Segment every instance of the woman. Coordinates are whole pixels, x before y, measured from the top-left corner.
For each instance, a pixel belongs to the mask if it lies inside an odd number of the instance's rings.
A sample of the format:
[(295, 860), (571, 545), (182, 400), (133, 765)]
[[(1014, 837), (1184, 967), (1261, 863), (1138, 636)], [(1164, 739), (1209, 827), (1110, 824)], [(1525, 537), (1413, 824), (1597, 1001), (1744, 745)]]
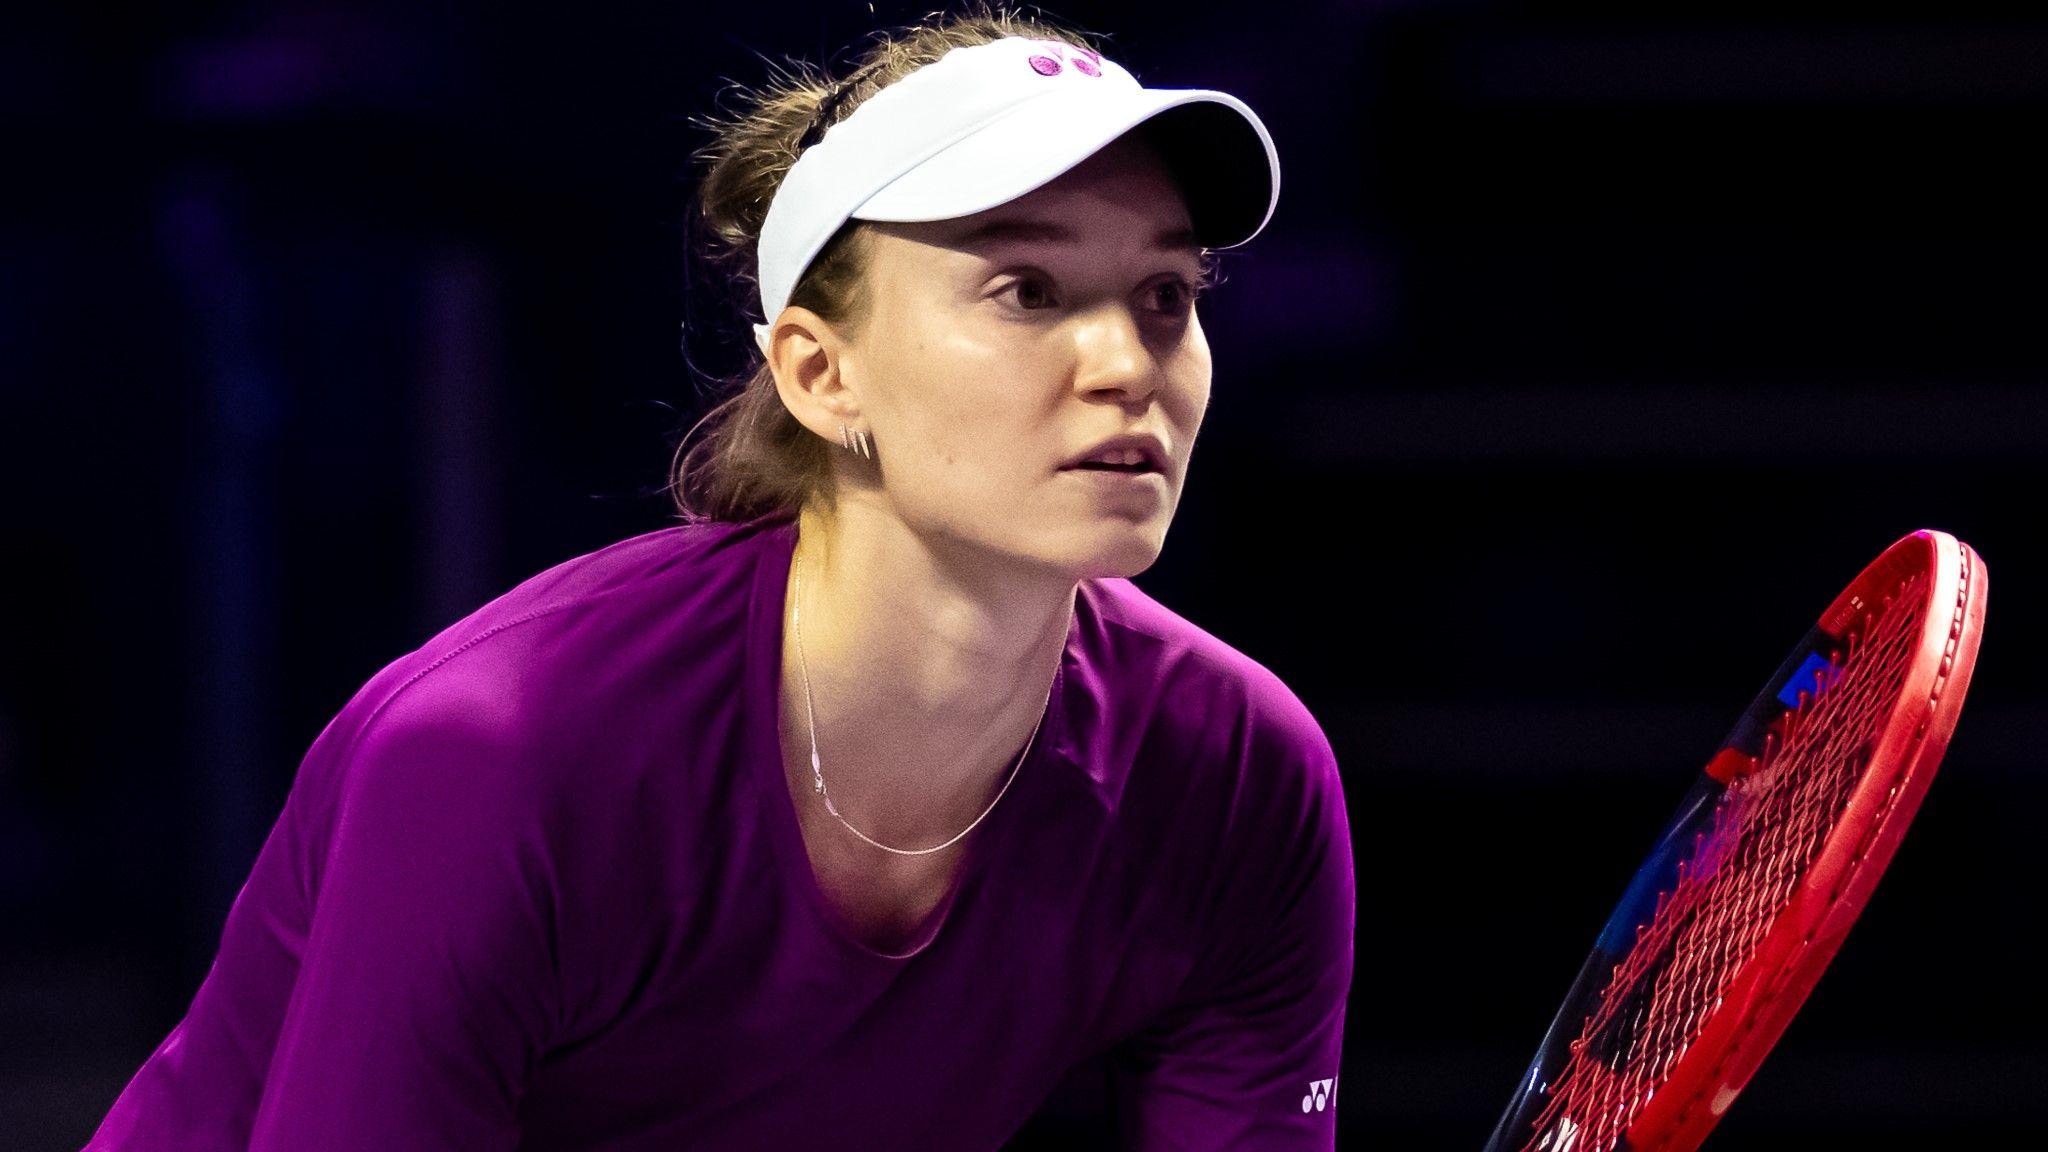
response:
[(990, 1149), (1012, 1136), (1076, 1068), (1099, 1066), (1127, 1148), (1329, 1148), (1355, 916), (1350, 844), (1335, 758), (1314, 719), (1276, 676), (1154, 601), (1128, 581), (1159, 555), (1209, 395), (1211, 363), (1193, 304), (1215, 249), (1261, 230), (1277, 196), (1277, 162), (1257, 117), (1220, 92), (1147, 90), (1068, 28), (987, 12), (932, 19), (877, 43), (843, 84), (789, 81), (722, 126), (700, 194), (704, 218), (760, 286), (762, 364), (678, 470), (685, 524), (622, 541), (538, 574), (377, 674), (317, 738), (226, 925), (220, 953), (187, 1014), (119, 1097), (91, 1149)]

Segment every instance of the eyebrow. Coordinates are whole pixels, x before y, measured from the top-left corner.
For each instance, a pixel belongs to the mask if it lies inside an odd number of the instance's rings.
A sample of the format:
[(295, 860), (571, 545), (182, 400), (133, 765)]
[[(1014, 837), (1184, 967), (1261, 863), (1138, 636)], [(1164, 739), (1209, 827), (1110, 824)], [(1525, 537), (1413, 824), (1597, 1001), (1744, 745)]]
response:
[[(954, 246), (969, 249), (980, 249), (1006, 243), (1076, 243), (1080, 239), (1077, 233), (1065, 226), (1052, 221), (1027, 218), (1000, 218), (985, 223), (950, 241)], [(1202, 249), (1192, 228), (1169, 227), (1155, 234), (1152, 245), (1154, 250), (1165, 252), (1198, 252)]]

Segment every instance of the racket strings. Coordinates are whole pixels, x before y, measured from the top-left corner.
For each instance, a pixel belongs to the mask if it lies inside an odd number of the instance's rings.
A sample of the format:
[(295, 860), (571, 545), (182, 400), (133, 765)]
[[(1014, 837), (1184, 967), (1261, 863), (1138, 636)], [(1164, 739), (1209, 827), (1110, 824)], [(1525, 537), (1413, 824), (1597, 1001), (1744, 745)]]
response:
[(1652, 916), (1638, 928), (1635, 945), (1616, 967), (1563, 1068), (1545, 1090), (1548, 1099), (1524, 1152), (1602, 1152), (1612, 1149), (1721, 1004), (1731, 982), (1753, 956), (1822, 849), (1854, 792), (1901, 689), (1921, 628), (1926, 574), (1903, 581), (1885, 603), (1868, 611), (1817, 686), (1771, 728), (1755, 770), (1731, 783), (1669, 889), (1659, 893)]

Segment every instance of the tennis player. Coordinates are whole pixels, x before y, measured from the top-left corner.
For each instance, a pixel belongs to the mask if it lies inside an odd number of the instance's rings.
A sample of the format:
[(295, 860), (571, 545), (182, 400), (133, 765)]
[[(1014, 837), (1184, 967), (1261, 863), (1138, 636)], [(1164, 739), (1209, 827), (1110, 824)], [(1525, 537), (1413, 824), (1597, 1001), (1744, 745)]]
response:
[(1303, 703), (1274, 673), (1158, 603), (1129, 581), (1161, 553), (1211, 390), (1211, 360), (1194, 305), (1214, 255), (1259, 233), (1277, 201), (1278, 162), (1265, 127), (1241, 101), (1217, 91), (1147, 89), (1076, 30), (987, 10), (936, 16), (878, 39), (841, 83), (778, 79), (720, 130), (699, 195), (703, 221), (736, 252), (757, 252), (762, 363), (677, 470), (683, 524), (624, 540), (538, 573), (375, 674), (316, 738), (226, 923), (219, 953), (186, 1014), (125, 1087), (88, 1147), (96, 1151), (983, 1150), (1001, 1147), (1083, 1061), (1101, 1061), (1113, 1126), (1126, 1149), (1332, 1149), (1356, 899), (1345, 804), (1332, 747)]

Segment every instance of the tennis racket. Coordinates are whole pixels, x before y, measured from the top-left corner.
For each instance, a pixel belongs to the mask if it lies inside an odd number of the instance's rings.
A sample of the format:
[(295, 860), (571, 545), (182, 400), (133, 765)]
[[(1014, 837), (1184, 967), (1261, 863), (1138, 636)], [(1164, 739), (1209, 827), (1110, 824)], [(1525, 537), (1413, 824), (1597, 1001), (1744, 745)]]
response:
[(1836, 598), (1737, 722), (1628, 885), (1486, 1146), (1486, 1152), (1691, 1152), (1707, 1137), (1800, 1007), (1872, 893), (1940, 763), (1963, 703), (1981, 636), (1987, 591), (1985, 565), (1972, 548), (1943, 532), (1922, 529), (1892, 544)]

